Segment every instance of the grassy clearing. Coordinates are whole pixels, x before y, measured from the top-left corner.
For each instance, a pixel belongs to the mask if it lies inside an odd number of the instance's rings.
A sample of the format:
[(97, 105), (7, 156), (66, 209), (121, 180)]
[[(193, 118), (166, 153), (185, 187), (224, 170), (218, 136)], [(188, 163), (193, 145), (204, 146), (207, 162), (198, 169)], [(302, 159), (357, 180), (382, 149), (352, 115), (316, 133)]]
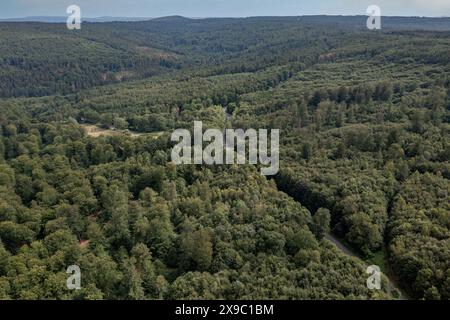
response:
[(83, 124), (82, 126), (88, 136), (96, 138), (100, 137), (117, 136), (123, 135), (135, 138), (146, 135), (148, 136), (152, 136), (156, 139), (161, 136), (164, 132), (144, 133), (136, 132), (128, 130), (109, 129), (105, 129), (97, 126), (98, 125), (91, 125)]

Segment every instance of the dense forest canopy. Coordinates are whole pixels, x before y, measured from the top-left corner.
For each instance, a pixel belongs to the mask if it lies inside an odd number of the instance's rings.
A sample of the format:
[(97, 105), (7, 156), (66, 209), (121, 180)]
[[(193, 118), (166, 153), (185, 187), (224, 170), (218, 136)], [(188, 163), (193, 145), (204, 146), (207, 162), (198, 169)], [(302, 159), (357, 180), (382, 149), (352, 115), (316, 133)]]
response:
[[(0, 299), (387, 299), (400, 297), (384, 277), (381, 292), (367, 289), (366, 265), (377, 264), (413, 299), (450, 299), (450, 53), (450, 19), (386, 18), (382, 31), (367, 31), (364, 17), (310, 17), (267, 17), (240, 19), (193, 19), (170, 17), (139, 22), (84, 23), (81, 31), (68, 31), (63, 24), (23, 23), (0, 23)], [(271, 179), (261, 176), (255, 166), (174, 166), (170, 161), (170, 133), (177, 128), (191, 129), (194, 121), (203, 120), (205, 128), (280, 129), (280, 173)], [(66, 267), (76, 264), (82, 269), (82, 290), (71, 291), (66, 288)], [(354, 249), (359, 258), (346, 256), (326, 239), (330, 232)], [(94, 137), (86, 128), (95, 126), (104, 133)]]

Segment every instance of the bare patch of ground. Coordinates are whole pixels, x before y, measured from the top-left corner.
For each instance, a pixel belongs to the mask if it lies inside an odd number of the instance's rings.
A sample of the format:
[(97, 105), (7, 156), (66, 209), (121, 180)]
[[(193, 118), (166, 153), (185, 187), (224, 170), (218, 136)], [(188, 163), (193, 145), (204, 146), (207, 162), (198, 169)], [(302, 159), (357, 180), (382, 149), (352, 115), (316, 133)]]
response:
[(134, 138), (146, 135), (154, 137), (156, 139), (161, 136), (164, 132), (144, 133), (136, 132), (128, 130), (109, 129), (105, 129), (94, 125), (87, 124), (83, 124), (82, 126), (88, 136), (96, 138), (101, 137), (115, 136), (119, 136), (123, 135), (128, 136)]

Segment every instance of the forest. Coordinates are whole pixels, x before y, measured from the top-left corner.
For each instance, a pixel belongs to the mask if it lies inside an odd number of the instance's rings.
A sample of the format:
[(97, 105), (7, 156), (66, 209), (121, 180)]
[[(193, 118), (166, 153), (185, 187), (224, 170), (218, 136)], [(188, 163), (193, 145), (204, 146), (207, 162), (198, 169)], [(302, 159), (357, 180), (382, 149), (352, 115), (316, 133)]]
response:
[[(68, 31), (63, 24), (0, 22), (0, 299), (299, 299), (354, 300), (407, 298), (433, 300), (450, 300), (450, 18), (387, 18), (383, 30), (367, 31), (364, 17), (269, 17), (229, 19), (190, 19), (176, 16), (136, 22), (85, 23), (81, 31)], [(174, 165), (171, 161), (171, 131), (180, 128), (192, 129), (194, 121), (203, 121), (204, 128), (280, 129), (280, 171), (275, 177), (263, 177), (256, 165)], [(370, 290), (366, 285), (366, 266), (379, 265), (384, 273), (381, 290)], [(68, 290), (66, 268), (71, 265), (81, 266), (82, 290)], [(354, 251), (356, 256), (348, 256), (328, 240), (331, 234)], [(114, 135), (91, 136), (85, 126), (95, 126)]]

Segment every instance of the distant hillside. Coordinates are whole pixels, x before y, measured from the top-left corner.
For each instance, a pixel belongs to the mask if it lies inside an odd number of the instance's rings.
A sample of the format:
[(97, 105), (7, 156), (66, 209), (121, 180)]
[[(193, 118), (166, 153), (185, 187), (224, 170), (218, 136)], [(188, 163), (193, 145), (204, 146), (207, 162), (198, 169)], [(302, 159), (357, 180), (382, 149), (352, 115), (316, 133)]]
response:
[(34, 19), (53, 23), (29, 22), (0, 22), (0, 97), (38, 96), (73, 93), (83, 89), (111, 83), (152, 77), (181, 69), (208, 75), (257, 71), (265, 67), (294, 61), (303, 62), (315, 62), (320, 54), (334, 48), (341, 40), (343, 33), (385, 34), (390, 32), (439, 31), (450, 31), (450, 18), (383, 17), (381, 32), (366, 30), (366, 16), (316, 16), (282, 17), (216, 18), (193, 19), (177, 16), (171, 16), (141, 21), (137, 18), (104, 17), (84, 20), (98, 23), (85, 23), (81, 31), (67, 31), (64, 17), (35, 17), (22, 19)]
[[(32, 16), (30, 17), (13, 18), (5, 19), (0, 19), (0, 21), (7, 22), (32, 22), (55, 23), (64, 23), (68, 20), (66, 16)], [(104, 22), (125, 21), (129, 22), (134, 21), (143, 21), (152, 19), (153, 18), (135, 17), (112, 17), (104, 16), (106, 17), (87, 18), (83, 18), (83, 21), (88, 22)]]

